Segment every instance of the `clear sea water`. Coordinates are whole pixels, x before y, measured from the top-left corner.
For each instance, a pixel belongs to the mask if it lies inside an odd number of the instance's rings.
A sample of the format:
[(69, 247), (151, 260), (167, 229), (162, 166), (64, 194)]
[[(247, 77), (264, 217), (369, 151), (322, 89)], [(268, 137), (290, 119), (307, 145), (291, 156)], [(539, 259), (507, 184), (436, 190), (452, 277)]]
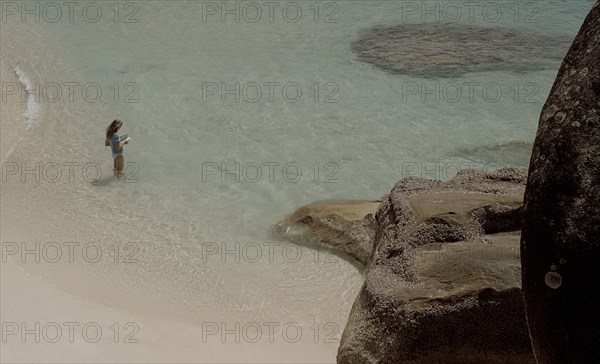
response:
[[(320, 11), (315, 22), (315, 2), (280, 2), (271, 21), (267, 6), (261, 5), (262, 19), (252, 23), (256, 8), (240, 1), (240, 22), (228, 14), (225, 22), (211, 13), (214, 2), (184, 1), (140, 1), (120, 4), (117, 22), (113, 2), (97, 2), (104, 13), (94, 24), (76, 12), (72, 23), (64, 15), (55, 23), (10, 17), (2, 24), (1, 51), (18, 67), (19, 73), (54, 97), (52, 83), (60, 84), (61, 101), (40, 100), (21, 141), (7, 161), (62, 165), (63, 177), (56, 183), (15, 183), (4, 184), (2, 193), (19, 207), (2, 221), (30, 221), (33, 227), (18, 239), (95, 242), (105, 247), (132, 241), (140, 247), (138, 264), (78, 265), (83, 275), (127, 292), (135, 300), (168, 305), (196, 322), (208, 317), (231, 321), (295, 321), (307, 326), (316, 320), (337, 322), (342, 329), (363, 278), (353, 265), (323, 252), (315, 260), (315, 252), (304, 247), (300, 257), (272, 233), (272, 225), (298, 207), (321, 199), (376, 199), (387, 193), (398, 179), (408, 174), (450, 179), (460, 165), (491, 169), (506, 166), (527, 166), (540, 112), (560, 64), (546, 70), (522, 72), (518, 70), (481, 72), (450, 79), (418, 78), (389, 73), (358, 60), (350, 47), (360, 30), (373, 26), (422, 22), (421, 12), (398, 1), (341, 1), (316, 3)], [(411, 2), (415, 7), (456, 5), (465, 12), (459, 22), (574, 37), (593, 1), (514, 1), (480, 2), (470, 20), (465, 2)], [(450, 82), (498, 85), (504, 96), (491, 103), (477, 87), (472, 100), (464, 95), (456, 102), (405, 94), (406, 84), (444, 87)], [(121, 119), (133, 143), (125, 147), (127, 183), (112, 180), (110, 152), (103, 145), (104, 130), (113, 118)], [(233, 256), (208, 255), (206, 248), (233, 247), (240, 242), (239, 264)], [(77, 162), (76, 173), (88, 162), (87, 180), (76, 174), (73, 182), (66, 179), (66, 162)], [(228, 93), (223, 103), (219, 88), (234, 89), (240, 84), (240, 102)], [(251, 262), (252, 242), (261, 246), (262, 260)], [(66, 96), (68, 82), (78, 82), (72, 101)], [(438, 14), (444, 22), (454, 16), (449, 7)], [(272, 262), (268, 260), (268, 242), (275, 242)], [(497, 5), (503, 11), (497, 22), (491, 22)], [(88, 101), (83, 98), (82, 85), (88, 85)], [(97, 166), (102, 173), (98, 181), (93, 181)], [(255, 103), (256, 89), (260, 87), (262, 96)], [(303, 15), (293, 23), (298, 7)], [(93, 103), (98, 87), (103, 95)], [(275, 88), (271, 101), (268, 84)], [(293, 103), (298, 89), (303, 95)], [(491, 6), (484, 17), (482, 7)], [(222, 174), (224, 167), (235, 172)], [(94, 19), (94, 8), (87, 15)]]

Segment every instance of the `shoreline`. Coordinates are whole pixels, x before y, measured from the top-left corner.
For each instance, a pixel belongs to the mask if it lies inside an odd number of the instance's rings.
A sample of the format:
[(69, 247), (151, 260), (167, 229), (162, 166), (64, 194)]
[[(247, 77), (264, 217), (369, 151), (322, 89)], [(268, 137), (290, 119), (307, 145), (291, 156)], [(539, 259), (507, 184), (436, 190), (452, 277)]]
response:
[[(310, 328), (304, 327), (304, 338), (296, 343), (289, 343), (283, 340), (280, 332), (276, 342), (270, 344), (263, 330), (261, 341), (236, 343), (231, 337), (223, 341), (218, 333), (208, 336), (206, 343), (201, 340), (205, 334), (204, 320), (225, 324), (230, 328), (242, 321), (235, 315), (219, 321), (216, 317), (202, 317), (188, 310), (166, 303), (155, 302), (149, 297), (127, 294), (124, 286), (112, 281), (118, 275), (106, 270), (108, 266), (91, 267), (44, 262), (31, 264), (15, 261), (3, 251), (3, 258), (0, 264), (0, 294), (2, 298), (0, 309), (2, 321), (18, 331), (8, 336), (0, 356), (0, 361), (20, 363), (33, 362), (162, 362), (166, 363), (229, 362), (245, 361), (250, 362), (293, 363), (299, 360), (317, 363), (329, 356), (334, 361), (337, 344), (313, 343)], [(69, 225), (68, 217), (55, 214), (47, 219), (40, 211), (47, 205), (24, 197), (32, 186), (18, 183), (2, 183), (2, 225), (0, 237), (4, 250), (8, 242), (37, 241), (63, 235)], [(1, 140), (0, 161), (18, 160), (13, 152), (27, 131), (27, 102), (21, 102), (20, 98), (8, 96), (7, 102), (3, 102), (0, 127)], [(81, 331), (75, 331), (75, 342), (69, 342), (69, 328), (65, 324), (77, 322), (79, 330), (87, 323), (102, 329), (101, 339), (93, 344), (84, 339)], [(20, 83), (12, 61), (4, 51), (0, 58), (2, 81)], [(23, 341), (20, 336), (21, 324), (27, 329), (36, 328), (39, 323), (38, 340), (32, 333)], [(53, 323), (58, 323), (63, 333), (56, 343), (54, 339)], [(125, 343), (126, 336), (135, 331), (135, 335), (128, 337), (139, 342)], [(115, 321), (119, 330), (118, 342), (115, 344)], [(76, 210), (81, 206), (71, 205), (70, 210)], [(50, 203), (61, 196), (51, 196)], [(45, 228), (31, 229), (39, 224)], [(43, 327), (50, 327), (49, 331), (44, 331)]]

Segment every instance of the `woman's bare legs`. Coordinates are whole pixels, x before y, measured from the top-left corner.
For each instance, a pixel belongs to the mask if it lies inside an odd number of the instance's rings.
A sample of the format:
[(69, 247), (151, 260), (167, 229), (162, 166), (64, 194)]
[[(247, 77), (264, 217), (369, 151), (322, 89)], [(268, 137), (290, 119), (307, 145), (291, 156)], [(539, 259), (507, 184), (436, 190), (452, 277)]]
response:
[(115, 173), (118, 175), (119, 175), (123, 172), (124, 162), (124, 154), (123, 156), (122, 154), (115, 157), (114, 162)]

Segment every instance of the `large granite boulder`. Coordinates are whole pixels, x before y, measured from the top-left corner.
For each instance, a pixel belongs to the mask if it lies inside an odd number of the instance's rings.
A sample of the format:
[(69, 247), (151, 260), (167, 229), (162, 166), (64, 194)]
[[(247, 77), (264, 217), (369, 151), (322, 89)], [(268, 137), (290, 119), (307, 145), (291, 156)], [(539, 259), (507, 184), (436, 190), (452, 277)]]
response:
[(310, 245), (328, 249), (330, 251), (346, 257), (352, 257), (362, 270), (370, 262), (373, 244), (374, 231), (374, 215), (381, 201), (377, 200), (327, 200), (316, 202), (302, 207), (280, 221), (275, 227), (275, 233), (297, 244)]
[(531, 339), (538, 363), (600, 363), (600, 208), (600, 6), (597, 2), (585, 20), (562, 65), (542, 111), (531, 160), (524, 207), (524, 222), (521, 246), (523, 273), (523, 289)]
[(473, 170), (462, 171), (452, 180), (445, 182), (412, 177), (401, 180), (383, 200), (376, 213), (373, 252), (364, 284), (351, 312), (338, 353), (338, 363), (534, 363), (530, 345), (520, 287), (519, 235), (526, 170), (506, 169), (489, 173)]

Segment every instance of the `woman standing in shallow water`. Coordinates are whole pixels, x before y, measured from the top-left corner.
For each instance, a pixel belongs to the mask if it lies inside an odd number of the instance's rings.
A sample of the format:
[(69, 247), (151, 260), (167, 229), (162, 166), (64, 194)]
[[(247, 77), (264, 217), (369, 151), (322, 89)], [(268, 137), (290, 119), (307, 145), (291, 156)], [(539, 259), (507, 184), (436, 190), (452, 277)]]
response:
[(117, 175), (121, 174), (123, 170), (124, 164), (123, 145), (130, 143), (127, 139), (122, 141), (121, 136), (117, 133), (124, 123), (116, 118), (109, 126), (106, 130), (105, 147), (110, 145), (114, 162), (114, 173)]

